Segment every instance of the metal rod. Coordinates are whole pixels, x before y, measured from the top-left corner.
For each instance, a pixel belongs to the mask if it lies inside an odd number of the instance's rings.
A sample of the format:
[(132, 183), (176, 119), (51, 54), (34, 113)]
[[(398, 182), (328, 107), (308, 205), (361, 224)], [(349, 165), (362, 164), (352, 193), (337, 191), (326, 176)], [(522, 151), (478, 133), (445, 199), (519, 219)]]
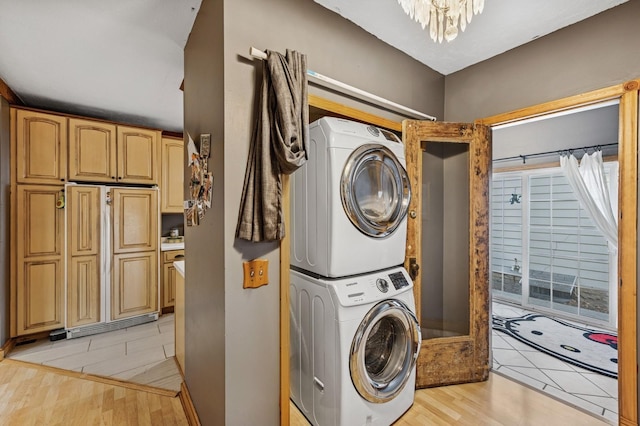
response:
[(519, 155), (513, 156), (496, 159), (492, 160), (495, 161), (522, 160), (524, 164), (528, 158), (549, 155), (556, 154), (560, 154), (564, 152), (571, 152), (581, 150), (595, 149), (605, 147), (612, 146), (616, 146), (619, 144), (617, 142), (615, 143), (603, 144), (583, 147), (573, 148), (564, 149), (531, 154)]
[[(326, 87), (355, 97), (362, 100), (368, 101), (406, 116), (415, 118), (424, 119), (432, 121), (436, 121), (436, 117), (431, 116), (370, 93), (334, 79), (323, 75), (311, 70), (307, 70), (307, 74), (311, 82), (323, 87)], [(263, 60), (267, 59), (266, 53), (254, 47), (250, 47), (250, 55), (255, 58)]]

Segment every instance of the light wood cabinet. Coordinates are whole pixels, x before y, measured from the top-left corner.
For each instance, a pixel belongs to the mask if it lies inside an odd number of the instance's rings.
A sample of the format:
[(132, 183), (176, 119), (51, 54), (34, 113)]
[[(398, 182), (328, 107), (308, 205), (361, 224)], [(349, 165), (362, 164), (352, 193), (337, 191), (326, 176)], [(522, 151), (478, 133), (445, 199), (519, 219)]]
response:
[(67, 328), (75, 327), (99, 322), (101, 301), (100, 292), (100, 259), (101, 251), (100, 228), (101, 219), (100, 206), (100, 188), (89, 186), (68, 186), (67, 191), (67, 252), (68, 256), (67, 271)]
[(162, 313), (172, 312), (175, 303), (176, 291), (176, 286), (177, 272), (173, 264), (173, 262), (184, 258), (184, 250), (172, 250), (163, 252), (163, 271), (161, 279), (161, 298), (160, 296)]
[(175, 312), (174, 318), (175, 334), (175, 355), (182, 372), (184, 376), (186, 371), (185, 358), (185, 313), (184, 309), (185, 303), (185, 280), (181, 273), (176, 273), (176, 289)]
[(158, 147), (160, 139), (160, 132), (157, 131), (124, 126), (117, 126), (117, 166), (118, 174), (117, 179), (119, 183), (129, 183), (153, 185), (158, 184)]
[(16, 148), (13, 154), (16, 170), (16, 179), (18, 183), (60, 184), (66, 181), (67, 177), (67, 118), (62, 116), (12, 108), (11, 113), (13, 130), (12, 137), (15, 141), (11, 144)]
[(113, 227), (113, 269), (111, 281), (111, 319), (115, 320), (158, 311), (158, 254), (157, 250), (158, 238), (158, 190), (152, 189), (110, 188), (110, 196), (112, 205)]
[(153, 185), (158, 183), (158, 161), (157, 157), (160, 132), (151, 130), (125, 126), (117, 126), (112, 124), (91, 120), (72, 118), (69, 121), (69, 179), (75, 181), (133, 184), (142, 184)]
[(64, 220), (64, 210), (59, 207), (64, 188), (60, 186), (28, 185), (18, 185), (16, 197), (16, 254), (15, 261), (16, 267), (15, 280), (16, 305), (15, 326), (15, 335), (21, 335), (56, 329), (63, 326), (64, 236), (63, 232)]
[(183, 186), (184, 178), (184, 143), (182, 139), (163, 137), (161, 145), (161, 181), (160, 185), (161, 193), (161, 213), (183, 213), (183, 208), (184, 190)]
[(151, 189), (114, 188), (110, 188), (110, 196), (113, 209), (113, 220), (114, 224), (113, 235), (113, 253), (118, 254), (145, 251), (156, 250), (158, 243), (158, 217), (157, 190)]
[(115, 125), (96, 121), (73, 118), (69, 120), (69, 152), (68, 156), (69, 168), (69, 180), (74, 181), (97, 182), (116, 182), (116, 150), (117, 133)]
[(158, 311), (157, 252), (140, 252), (115, 255), (113, 259), (113, 271), (111, 291), (111, 318), (115, 320)]

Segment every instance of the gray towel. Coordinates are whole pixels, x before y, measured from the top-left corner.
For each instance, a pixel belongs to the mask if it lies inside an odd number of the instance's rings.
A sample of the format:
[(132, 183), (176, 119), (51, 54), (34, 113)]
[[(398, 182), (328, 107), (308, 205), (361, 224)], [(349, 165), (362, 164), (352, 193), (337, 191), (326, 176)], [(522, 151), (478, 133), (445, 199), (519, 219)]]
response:
[(281, 240), (285, 234), (284, 218), (282, 206), (282, 186), (281, 173), (291, 174), (307, 160), (308, 122), (308, 107), (306, 61), (306, 56), (298, 52), (287, 50), (285, 56), (277, 52), (267, 51), (268, 58), (263, 65), (263, 79), (258, 118), (251, 143), (235, 237), (255, 242)]

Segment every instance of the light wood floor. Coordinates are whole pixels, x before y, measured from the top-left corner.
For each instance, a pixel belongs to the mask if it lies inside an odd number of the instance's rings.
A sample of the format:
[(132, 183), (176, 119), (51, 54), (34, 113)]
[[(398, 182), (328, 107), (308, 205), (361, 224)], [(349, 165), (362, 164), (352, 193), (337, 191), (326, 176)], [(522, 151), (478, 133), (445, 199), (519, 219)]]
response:
[[(395, 426), (458, 425), (480, 426), (485, 425), (523, 426), (532, 425), (552, 426), (559, 425), (607, 425), (607, 423), (583, 412), (566, 405), (539, 392), (514, 382), (497, 374), (491, 373), (487, 382), (448, 386), (421, 390), (416, 391), (415, 401), (412, 407), (394, 424)], [(295, 406), (291, 403), (291, 426), (308, 426), (309, 424)]]
[(57, 372), (51, 368), (4, 359), (0, 363), (0, 424), (25, 426), (36, 425), (63, 425), (67, 426), (104, 425), (188, 425), (187, 420), (179, 398), (71, 376)]

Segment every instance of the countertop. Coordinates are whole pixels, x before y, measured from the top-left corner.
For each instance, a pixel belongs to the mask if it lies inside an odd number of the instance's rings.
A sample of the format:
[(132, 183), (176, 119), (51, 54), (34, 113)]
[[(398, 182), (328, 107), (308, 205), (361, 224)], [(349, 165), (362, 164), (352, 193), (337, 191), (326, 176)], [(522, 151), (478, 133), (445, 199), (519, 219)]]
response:
[(185, 276), (185, 263), (186, 262), (183, 260), (172, 262), (177, 272), (184, 278)]

